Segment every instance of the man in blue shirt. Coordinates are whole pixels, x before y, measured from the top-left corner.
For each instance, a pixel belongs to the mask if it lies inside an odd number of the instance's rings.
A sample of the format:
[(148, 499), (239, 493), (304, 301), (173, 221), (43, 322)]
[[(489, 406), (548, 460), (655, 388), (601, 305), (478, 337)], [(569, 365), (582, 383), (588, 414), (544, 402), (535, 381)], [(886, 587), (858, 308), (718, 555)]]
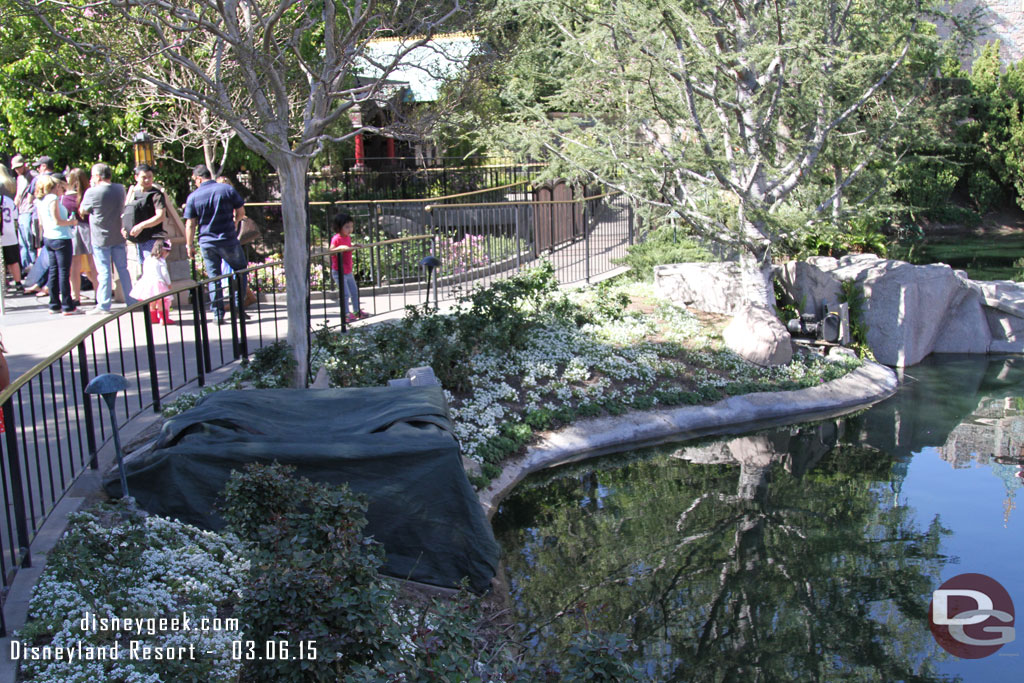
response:
[[(194, 241), (197, 226), (199, 245), (205, 265), (208, 279), (222, 276), (221, 261), (225, 262), (236, 272), (247, 268), (247, 259), (237, 237), (236, 224), (245, 217), (244, 201), (235, 189), (229, 185), (215, 182), (208, 168), (204, 164), (194, 167), (192, 177), (197, 189), (188, 196), (184, 214), (186, 221), (187, 252), (190, 259), (194, 256)], [(221, 284), (219, 280), (210, 284), (211, 309), (219, 324), (224, 323), (224, 304)], [(238, 296), (238, 311), (244, 316), (246, 280), (243, 275)]]

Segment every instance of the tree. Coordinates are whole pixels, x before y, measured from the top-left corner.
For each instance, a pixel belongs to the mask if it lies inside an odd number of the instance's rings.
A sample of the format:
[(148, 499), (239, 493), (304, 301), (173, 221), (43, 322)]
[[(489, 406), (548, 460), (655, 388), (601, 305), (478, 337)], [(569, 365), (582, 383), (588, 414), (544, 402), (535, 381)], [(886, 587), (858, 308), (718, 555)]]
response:
[(761, 274), (746, 283), (750, 301), (771, 307), (773, 300), (769, 280), (773, 245), (821, 220), (841, 220), (873, 196), (871, 189), (859, 186), (879, 164), (892, 164), (909, 143), (926, 105), (926, 81), (944, 50), (931, 23), (931, 2), (915, 0), (841, 2), (834, 0), (789, 3), (746, 0), (724, 3), (667, 0), (497, 1), (495, 41), (522, 58), (500, 62), (512, 113), (487, 133), (499, 143), (553, 162), (550, 173), (590, 177), (622, 191), (663, 215), (674, 209), (699, 235), (725, 244)]
[(16, 152), (28, 157), (47, 155), (53, 157), (60, 166), (87, 166), (101, 159), (109, 163), (121, 174), (128, 170), (126, 162), (130, 137), (127, 132), (135, 125), (131, 115), (96, 104), (97, 83), (90, 80), (69, 79), (54, 65), (74, 56), (73, 51), (63, 48), (43, 24), (31, 17), (17, 14), (7, 7), (0, 11), (0, 150), (12, 155)]
[[(315, 0), (113, 0), (101, 3), (84, 0), (14, 0), (18, 5), (37, 14), (59, 38), (76, 49), (81, 59), (72, 70), (101, 76), (109, 85), (135, 84), (154, 89), (166, 97), (196, 106), (228, 124), (248, 148), (263, 157), (276, 169), (280, 180), (285, 240), (284, 258), (287, 281), (288, 339), (297, 359), (296, 384), (304, 387), (308, 375), (309, 337), (309, 248), (306, 199), (306, 177), (310, 161), (326, 142), (348, 140), (361, 130), (351, 127), (331, 134), (362, 103), (387, 99), (388, 77), (411, 51), (424, 44), (437, 29), (452, 27), (463, 11), (461, 0), (394, 2), (387, 0)], [(367, 42), (380, 37), (400, 38), (388, 60), (368, 59)]]

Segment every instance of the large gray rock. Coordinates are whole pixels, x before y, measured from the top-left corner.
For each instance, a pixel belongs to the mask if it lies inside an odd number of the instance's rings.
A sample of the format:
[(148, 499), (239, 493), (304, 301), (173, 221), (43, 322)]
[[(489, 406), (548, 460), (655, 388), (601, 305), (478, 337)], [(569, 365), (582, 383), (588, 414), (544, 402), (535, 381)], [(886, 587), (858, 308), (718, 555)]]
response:
[(828, 257), (813, 257), (805, 261), (790, 261), (779, 267), (776, 276), (787, 302), (796, 306), (801, 313), (820, 315), (824, 304), (832, 305), (839, 301), (841, 290), (840, 280), (832, 273), (838, 268), (838, 260)]
[(748, 302), (744, 281), (751, 282), (762, 277), (760, 272), (750, 266), (745, 274), (742, 266), (736, 262), (718, 263), (688, 263), (654, 266), (654, 286), (658, 295), (680, 305), (714, 313), (731, 314)]
[(793, 353), (790, 333), (771, 311), (763, 307), (746, 305), (737, 311), (732, 320), (723, 332), (723, 339), (727, 347), (742, 358), (751, 362), (765, 367), (769, 366), (784, 365), (790, 362)]
[(958, 305), (949, 311), (934, 343), (932, 351), (938, 353), (971, 353), (984, 354), (989, 352), (992, 340), (992, 336), (979, 292), (975, 288), (971, 288)]
[(863, 289), (864, 300), (863, 321), (867, 328), (868, 342), (877, 359), (884, 364), (899, 367), (915, 365), (932, 351), (941, 331), (946, 327), (951, 312), (957, 309), (969, 290), (967, 283), (957, 276), (950, 267), (943, 264), (916, 266), (897, 261), (879, 261), (865, 269), (857, 279)]

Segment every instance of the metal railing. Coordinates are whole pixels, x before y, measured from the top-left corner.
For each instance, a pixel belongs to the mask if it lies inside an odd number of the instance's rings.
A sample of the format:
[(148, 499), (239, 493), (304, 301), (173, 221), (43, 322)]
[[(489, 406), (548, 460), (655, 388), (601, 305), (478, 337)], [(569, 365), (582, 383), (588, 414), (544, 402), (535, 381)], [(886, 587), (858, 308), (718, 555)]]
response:
[[(159, 412), (166, 397), (192, 383), (204, 387), (208, 374), (286, 336), (287, 312), (283, 263), (275, 261), (175, 289), (163, 296), (172, 298), (176, 325), (156, 325), (149, 314), (148, 300), (99, 320), (0, 393), (5, 432), (0, 440), (0, 487), (6, 509), (0, 531), (0, 580), (5, 593), (17, 568), (31, 565), (31, 542), (60, 500), (83, 471), (98, 468), (97, 454), (112, 433), (100, 419), (98, 397), (85, 396), (83, 389), (96, 374), (111, 372), (126, 376), (130, 386), (118, 399), (118, 417), (124, 424), (148, 410)], [(443, 263), (435, 274), (433, 300), (452, 300), (472, 286), (485, 286), (498, 278), (507, 277), (540, 258), (550, 259), (562, 284), (585, 281), (614, 268), (613, 259), (623, 256), (634, 239), (633, 210), (620, 195), (604, 195), (574, 201), (437, 204), (417, 206), (417, 234), (392, 237), (381, 223), (382, 204), (367, 203), (372, 247), (354, 256), (363, 308), (372, 316), (426, 302), (426, 273), (420, 263), (425, 255), (436, 255)], [(310, 327), (343, 324), (339, 289), (330, 278), (330, 252), (317, 248), (311, 255)], [(227, 309), (223, 326), (208, 312), (211, 284), (227, 283)], [(583, 222), (559, 233), (559, 239), (538, 238), (539, 231), (549, 230), (562, 214)], [(244, 278), (257, 299), (246, 309), (238, 300)], [(332, 203), (324, 215), (352, 206)], [(7, 632), (0, 607), (0, 629)]]

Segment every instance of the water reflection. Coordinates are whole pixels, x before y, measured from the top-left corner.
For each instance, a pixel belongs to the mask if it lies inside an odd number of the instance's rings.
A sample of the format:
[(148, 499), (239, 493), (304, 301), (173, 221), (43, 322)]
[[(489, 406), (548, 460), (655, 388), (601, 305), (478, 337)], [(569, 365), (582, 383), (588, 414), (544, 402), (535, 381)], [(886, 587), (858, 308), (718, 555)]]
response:
[[(1024, 442), (1024, 363), (1019, 359), (993, 362), (975, 357), (918, 365), (894, 398), (861, 415), (801, 429), (781, 430), (700, 444), (651, 449), (563, 469), (528, 481), (504, 504), (493, 522), (504, 549), (510, 593), (522, 622), (537, 628), (552, 651), (567, 647), (571, 633), (584, 629), (626, 633), (637, 644), (636, 663), (651, 680), (830, 680), (842, 677), (875, 680), (949, 680), (961, 676), (999, 680), (1008, 660), (966, 661), (944, 656), (927, 629), (929, 595), (946, 577), (976, 569), (998, 577), (1000, 567), (1020, 573), (1021, 545), (983, 557), (985, 545), (1000, 547), (1021, 481), (1016, 475)], [(973, 511), (952, 493), (973, 495), (995, 482), (1005, 493), (1001, 524), (994, 525), (981, 500)], [(960, 536), (971, 541), (972, 566), (959, 555)], [(979, 484), (966, 470), (982, 466), (986, 480)], [(936, 455), (955, 467), (935, 470)], [(942, 498), (958, 502), (948, 511)]]

